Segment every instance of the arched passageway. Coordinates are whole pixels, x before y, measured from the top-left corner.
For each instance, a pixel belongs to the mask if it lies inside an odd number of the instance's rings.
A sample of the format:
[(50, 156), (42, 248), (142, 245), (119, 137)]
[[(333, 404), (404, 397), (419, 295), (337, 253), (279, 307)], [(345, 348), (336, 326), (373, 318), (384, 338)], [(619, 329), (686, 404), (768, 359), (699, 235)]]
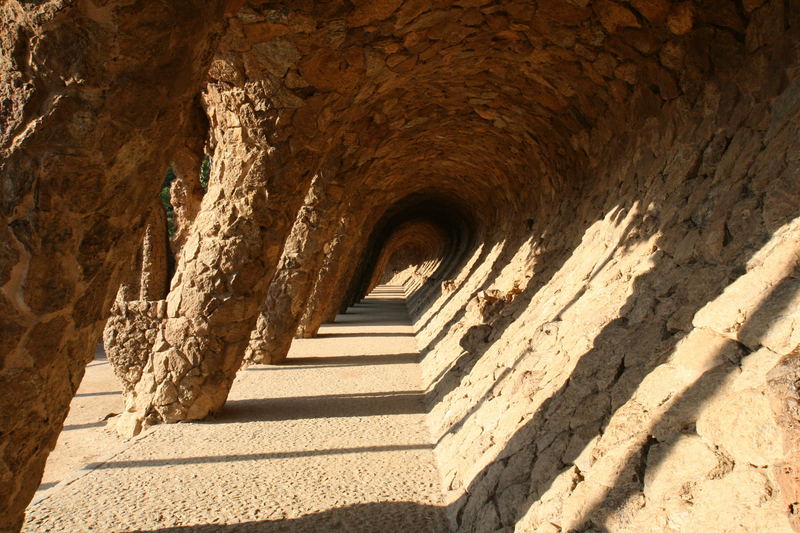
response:
[(385, 273), (393, 256), (404, 248), (408, 251), (416, 252), (415, 256), (406, 260), (405, 267), (414, 266), (428, 270), (426, 280), (418, 280), (416, 289), (427, 281), (433, 286), (444, 280), (460, 266), (466, 258), (467, 251), (480, 240), (480, 234), (491, 221), (477, 218), (485, 214), (458, 198), (454, 192), (438, 192), (426, 191), (409, 195), (388, 206), (374, 206), (373, 209), (382, 213), (365, 240), (342, 305), (343, 309), (357, 301), (371, 291)]
[[(128, 436), (158, 424), (202, 420), (221, 412), (242, 364), (284, 362), (294, 337), (311, 338), (339, 311), (363, 297), (388, 270), (405, 282), (422, 358), (423, 389), (451, 525), (462, 531), (553, 531), (732, 530), (754, 523), (772, 532), (798, 528), (796, 386), (798, 371), (798, 161), (800, 8), (786, 0), (536, 0), (267, 2), (111, 0), (104, 2), (49, 0), (0, 5), (0, 160), (2, 231), (0, 242), (0, 531), (17, 531), (104, 323), (108, 353), (124, 388), (125, 406), (117, 426)], [(175, 173), (175, 273), (166, 290), (160, 270), (151, 208), (169, 163)], [(196, 184), (205, 157), (211, 162), (207, 186)]]

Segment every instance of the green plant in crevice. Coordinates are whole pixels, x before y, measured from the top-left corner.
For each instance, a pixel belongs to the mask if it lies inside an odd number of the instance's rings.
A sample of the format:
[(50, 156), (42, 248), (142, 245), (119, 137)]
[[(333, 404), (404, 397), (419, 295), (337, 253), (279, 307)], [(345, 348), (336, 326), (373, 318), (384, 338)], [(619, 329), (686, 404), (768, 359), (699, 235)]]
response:
[[(159, 196), (165, 211), (167, 220), (167, 229), (169, 238), (172, 239), (177, 231), (175, 220), (175, 214), (173, 206), (171, 203), (171, 188), (172, 182), (177, 178), (172, 165), (169, 165), (168, 169), (160, 191)], [(207, 192), (211, 168), (211, 159), (207, 157), (201, 163), (199, 178), (200, 185), (204, 193)]]
[(170, 190), (171, 185), (176, 177), (172, 165), (170, 165), (167, 171), (166, 176), (159, 194), (163, 206), (166, 214), (167, 224), (167, 230), (169, 238), (172, 239), (176, 232), (175, 217), (174, 209), (171, 203)]
[(207, 192), (211, 168), (211, 160), (209, 157), (205, 157), (201, 165), (199, 180), (204, 193)]

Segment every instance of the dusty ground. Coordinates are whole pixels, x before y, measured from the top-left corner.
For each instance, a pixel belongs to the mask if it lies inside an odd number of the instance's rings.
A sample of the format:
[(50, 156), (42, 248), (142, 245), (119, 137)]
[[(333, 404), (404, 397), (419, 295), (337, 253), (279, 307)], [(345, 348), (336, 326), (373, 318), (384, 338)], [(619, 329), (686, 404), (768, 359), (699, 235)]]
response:
[(97, 458), (99, 454), (104, 455), (112, 452), (121, 446), (124, 441), (118, 437), (112, 426), (108, 427), (107, 418), (111, 415), (119, 414), (123, 407), (121, 388), (114, 374), (111, 366), (106, 359), (101, 346), (98, 346), (94, 359), (87, 367), (85, 376), (71, 406), (70, 411), (56, 447), (51, 454), (34, 501), (39, 498), (48, 490)]
[[(30, 506), (24, 531), (183, 532), (263, 531), (442, 532), (448, 530), (440, 504), (440, 487), (429, 434), (425, 426), (416, 342), (399, 289), (382, 287), (331, 325), (324, 326), (319, 337), (294, 343), (288, 364), (280, 366), (255, 366), (239, 374), (225, 409), (214, 421), (158, 427), (119, 449), (114, 456), (88, 466), (92, 469), (51, 489)], [(61, 442), (48, 468), (68, 468)], [(67, 424), (81, 411), (74, 408), (90, 396), (78, 396)], [(90, 367), (86, 383), (92, 382), (101, 365)], [(106, 434), (94, 427), (94, 435)]]

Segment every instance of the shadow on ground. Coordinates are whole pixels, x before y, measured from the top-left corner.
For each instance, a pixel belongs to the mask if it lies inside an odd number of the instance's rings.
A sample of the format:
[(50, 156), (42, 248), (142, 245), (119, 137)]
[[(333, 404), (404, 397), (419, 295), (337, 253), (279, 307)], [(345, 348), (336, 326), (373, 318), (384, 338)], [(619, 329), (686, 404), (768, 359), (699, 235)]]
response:
[(425, 450), (433, 449), (433, 444), (420, 444), (394, 445), (307, 450), (287, 451), (264, 453), (186, 457), (155, 459), (141, 459), (118, 461), (111, 461), (99, 463), (91, 463), (84, 468), (89, 470), (100, 469), (134, 468), (171, 467), (178, 465), (199, 464), (212, 464), (251, 461), (260, 461), (336, 455)]
[[(357, 338), (372, 337), (385, 338), (389, 340), (396, 337), (415, 337), (415, 333), (389, 332), (356, 332), (352, 333), (323, 333), (319, 334), (315, 337), (316, 339), (335, 338), (349, 338), (347, 337)], [(407, 325), (399, 322), (395, 325)], [(373, 324), (370, 321), (369, 324)]]
[(365, 366), (399, 364), (416, 364), (420, 362), (420, 357), (418, 353), (402, 353), (398, 354), (390, 354), (347, 356), (296, 357), (290, 358), (281, 363), (264, 366), (259, 366), (249, 367), (246, 371), (257, 371), (284, 370), (288, 368), (294, 369), (328, 367), (357, 366)]
[(150, 530), (135, 530), (127, 533), (235, 533), (248, 532), (271, 533), (318, 533), (341, 532), (378, 533), (398, 532), (429, 533), (443, 533), (449, 531), (444, 518), (443, 508), (409, 502), (377, 502), (344, 507), (307, 515), (294, 519), (254, 521), (229, 525), (207, 524), (172, 527)]
[(382, 394), (329, 395), (245, 400), (231, 400), (227, 402), (223, 411), (212, 421), (195, 423), (223, 423), (265, 421), (274, 421), (325, 418), (377, 416), (426, 413), (422, 394), (414, 391), (401, 391)]

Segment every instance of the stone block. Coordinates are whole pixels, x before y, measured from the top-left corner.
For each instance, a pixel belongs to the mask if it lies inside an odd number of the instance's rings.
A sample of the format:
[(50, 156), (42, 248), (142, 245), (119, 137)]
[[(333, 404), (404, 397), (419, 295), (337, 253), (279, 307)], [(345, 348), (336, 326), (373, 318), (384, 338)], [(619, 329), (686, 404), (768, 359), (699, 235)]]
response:
[(651, 446), (647, 455), (644, 482), (644, 493), (649, 505), (659, 505), (663, 499), (680, 499), (691, 500), (691, 490), (695, 484), (719, 475), (724, 459), (716, 454), (710, 446), (696, 435), (686, 435), (680, 434), (669, 440)]
[(127, 439), (131, 438), (139, 434), (142, 429), (142, 421), (137, 413), (133, 412), (125, 412), (120, 415), (116, 425), (116, 430), (120, 437)]
[(693, 493), (693, 505), (686, 521), (686, 528), (690, 531), (723, 531), (733, 533), (769, 533), (791, 531), (785, 511), (776, 489), (761, 470), (745, 467), (736, 470), (719, 479), (709, 480), (699, 485)]
[(687, 382), (694, 382), (707, 372), (724, 363), (737, 363), (743, 354), (738, 344), (729, 338), (711, 330), (701, 328), (692, 331), (678, 343), (668, 362), (673, 365), (681, 372)]
[(728, 454), (738, 463), (764, 467), (774, 464), (782, 458), (782, 436), (774, 418), (769, 399), (762, 390), (746, 389), (716, 397), (705, 405), (697, 421), (697, 432), (709, 446), (718, 446)]

